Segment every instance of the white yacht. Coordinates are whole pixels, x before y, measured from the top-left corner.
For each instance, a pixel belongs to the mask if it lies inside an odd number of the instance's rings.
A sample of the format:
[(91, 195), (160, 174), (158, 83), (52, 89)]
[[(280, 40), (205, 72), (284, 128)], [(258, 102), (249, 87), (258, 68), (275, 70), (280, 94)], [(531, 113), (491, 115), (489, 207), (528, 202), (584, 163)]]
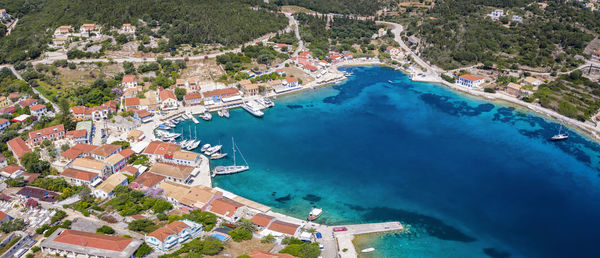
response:
[(215, 145), (217, 146), (213, 146), (208, 148), (207, 149), (204, 153), (208, 156), (212, 156), (211, 155), (216, 153), (221, 150), (222, 146), (223, 145)]
[[(213, 177), (217, 175), (223, 175), (239, 173), (250, 169), (243, 155), (235, 143), (233, 138), (232, 136), (232, 140), (233, 162), (234, 160), (233, 165), (229, 166), (218, 166), (214, 168), (213, 173)], [(236, 150), (240, 152), (240, 155), (244, 161), (245, 165), (239, 167), (236, 163)]]
[(259, 104), (253, 101), (250, 101), (243, 104), (242, 107), (245, 110), (256, 117), (263, 117), (264, 113), (262, 112), (258, 106)]

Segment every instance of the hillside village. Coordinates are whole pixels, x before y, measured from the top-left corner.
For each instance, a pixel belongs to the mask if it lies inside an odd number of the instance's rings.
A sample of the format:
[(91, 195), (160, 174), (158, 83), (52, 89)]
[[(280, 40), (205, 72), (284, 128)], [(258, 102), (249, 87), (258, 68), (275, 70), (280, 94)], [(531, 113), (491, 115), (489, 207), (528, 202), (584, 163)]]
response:
[[(335, 50), (319, 55), (297, 35), (298, 42), (289, 44), (273, 41), (273, 37), (257, 40), (235, 52), (228, 50), (185, 56), (140, 58), (134, 55), (117, 62), (94, 54), (113, 45), (112, 41), (127, 43), (136, 40), (136, 25), (126, 24), (107, 33), (99, 24), (87, 23), (77, 28), (73, 25), (62, 25), (52, 29), (51, 53), (14, 71), (2, 68), (1, 80), (10, 81), (11, 86), (0, 95), (0, 128), (5, 146), (0, 157), (1, 192), (0, 197), (0, 222), (19, 228), (1, 235), (8, 254), (31, 255), (35, 257), (61, 256), (156, 257), (171, 257), (189, 253), (243, 255), (254, 257), (268, 257), (290, 246), (312, 253), (338, 253), (346, 227), (329, 227), (273, 212), (271, 208), (212, 185), (211, 160), (218, 157), (178, 140), (181, 135), (173, 130), (180, 121), (189, 120), (196, 124), (209, 122), (215, 113), (222, 119), (229, 118), (229, 109), (241, 108), (257, 118), (267, 116), (277, 97), (339, 82), (352, 75), (336, 70), (342, 65), (384, 64), (406, 72), (415, 81), (438, 82), (436, 75), (452, 86), (489, 94), (498, 94), (529, 103), (539, 100), (544, 107), (561, 109), (563, 103), (550, 94), (540, 95), (556, 80), (589, 85), (600, 81), (600, 49), (588, 49), (589, 55), (581, 58), (582, 74), (556, 74), (521, 71), (501, 71), (475, 66), (439, 72), (415, 55), (421, 40), (416, 37), (405, 37), (392, 26), (381, 26), (370, 36), (373, 47), (352, 45), (352, 49), (340, 51)], [(85, 88), (78, 94), (57, 81), (61, 73), (70, 70), (86, 74), (101, 89)], [(599, 122), (598, 106), (582, 101), (589, 112), (574, 112), (568, 116), (591, 123)], [(118, 72), (95, 74), (86, 68), (95, 65), (99, 70), (111, 66)], [(489, 13), (489, 18), (498, 20), (508, 16), (500, 8)], [(263, 56), (270, 56), (267, 63), (249, 54), (256, 47)], [(231, 247), (242, 241), (251, 241), (253, 249)], [(162, 39), (151, 38), (144, 47), (157, 47)], [(510, 14), (510, 21), (520, 22), (527, 18)], [(84, 94), (94, 95), (95, 103), (84, 101)], [(198, 62), (217, 71), (200, 70)], [(0, 9), (0, 17), (11, 17)], [(294, 257), (287, 254), (276, 254), (280, 257)], [(286, 14), (294, 24), (293, 14)], [(586, 95), (585, 90), (573, 94)]]

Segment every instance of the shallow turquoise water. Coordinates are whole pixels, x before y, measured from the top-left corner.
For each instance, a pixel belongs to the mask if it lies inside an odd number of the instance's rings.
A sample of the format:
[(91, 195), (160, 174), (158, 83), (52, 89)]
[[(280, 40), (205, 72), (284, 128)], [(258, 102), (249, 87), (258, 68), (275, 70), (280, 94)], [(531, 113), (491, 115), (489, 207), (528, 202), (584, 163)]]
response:
[[(313, 204), (326, 210), (319, 223), (338, 224), (397, 220), (411, 226), (411, 233), (379, 235), (374, 241), (376, 257), (502, 257), (506, 255), (513, 257), (596, 257), (600, 256), (599, 235), (600, 202), (598, 173), (600, 146), (571, 131), (571, 137), (567, 142), (554, 143), (546, 140), (557, 132), (559, 125), (528, 112), (463, 96), (438, 85), (412, 82), (402, 73), (384, 67), (352, 67), (355, 76), (342, 84), (277, 99), (275, 107), (265, 111), (265, 118), (257, 119), (242, 110), (232, 110), (230, 120), (214, 116), (213, 121), (203, 122), (196, 126), (189, 122), (180, 123), (177, 130), (195, 128), (204, 143), (224, 143), (224, 150), (230, 150), (232, 135), (252, 169), (240, 174), (215, 178), (214, 185), (270, 206), (276, 211), (304, 219)], [(212, 164), (232, 163), (230, 159)]]

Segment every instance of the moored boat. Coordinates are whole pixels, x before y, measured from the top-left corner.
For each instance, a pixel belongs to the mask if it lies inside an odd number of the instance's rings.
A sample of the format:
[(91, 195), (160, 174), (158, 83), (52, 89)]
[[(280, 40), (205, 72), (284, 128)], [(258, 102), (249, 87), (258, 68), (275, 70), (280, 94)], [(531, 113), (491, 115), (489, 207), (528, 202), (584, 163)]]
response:
[(201, 152), (205, 152), (207, 149), (211, 147), (211, 145), (210, 144), (206, 144), (202, 146), (201, 151)]
[(360, 251), (363, 253), (367, 253), (371, 252), (375, 250), (375, 248), (371, 247), (372, 248), (367, 248)]
[(215, 153), (211, 155), (210, 154), (210, 159), (213, 160), (219, 159), (223, 158), (227, 156), (227, 153)]
[(313, 221), (319, 218), (321, 215), (323, 211), (321, 208), (317, 208), (313, 207), (309, 214), (308, 218), (306, 218), (310, 221)]
[(247, 102), (242, 105), (242, 108), (251, 114), (256, 117), (263, 117), (264, 113), (256, 106), (259, 104), (252, 102)]
[(207, 110), (205, 110), (204, 115), (203, 114), (202, 119), (206, 121), (210, 121), (212, 118), (212, 114)]
[(221, 112), (223, 112), (223, 116), (226, 118), (229, 118), (230, 116), (228, 109), (225, 109)]
[(216, 145), (208, 148), (207, 149), (204, 153), (209, 156), (216, 153), (221, 150), (222, 146), (223, 145)]
[[(243, 172), (250, 169), (243, 155), (235, 143), (235, 142), (232, 136), (232, 141), (233, 161), (233, 165), (229, 166), (218, 166), (214, 168), (212, 176), (233, 174)], [(236, 163), (236, 150), (241, 153), (240, 154), (240, 155), (244, 161), (245, 165), (239, 167)]]
[(551, 138), (552, 141), (560, 141), (568, 139), (569, 135), (568, 132), (561, 132), (562, 130), (562, 124), (559, 130), (559, 133), (555, 135), (552, 137)]

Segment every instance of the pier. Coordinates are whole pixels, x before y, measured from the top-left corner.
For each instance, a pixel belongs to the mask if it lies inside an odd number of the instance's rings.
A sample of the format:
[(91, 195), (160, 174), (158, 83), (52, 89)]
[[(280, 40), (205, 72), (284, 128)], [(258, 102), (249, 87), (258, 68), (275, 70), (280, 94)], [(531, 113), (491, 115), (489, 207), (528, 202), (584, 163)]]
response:
[[(338, 227), (346, 227), (348, 231), (333, 232), (333, 226), (329, 227), (337, 240), (337, 250), (339, 250), (338, 256), (343, 258), (346, 257), (357, 257), (359, 251), (356, 250), (352, 241), (355, 235), (365, 234), (372, 233), (379, 233), (395, 231), (400, 231), (405, 228), (398, 222), (386, 222), (384, 223), (377, 223), (361, 224), (341, 226), (335, 226)], [(346, 252), (342, 251), (347, 248)], [(325, 255), (322, 257), (330, 257)]]

